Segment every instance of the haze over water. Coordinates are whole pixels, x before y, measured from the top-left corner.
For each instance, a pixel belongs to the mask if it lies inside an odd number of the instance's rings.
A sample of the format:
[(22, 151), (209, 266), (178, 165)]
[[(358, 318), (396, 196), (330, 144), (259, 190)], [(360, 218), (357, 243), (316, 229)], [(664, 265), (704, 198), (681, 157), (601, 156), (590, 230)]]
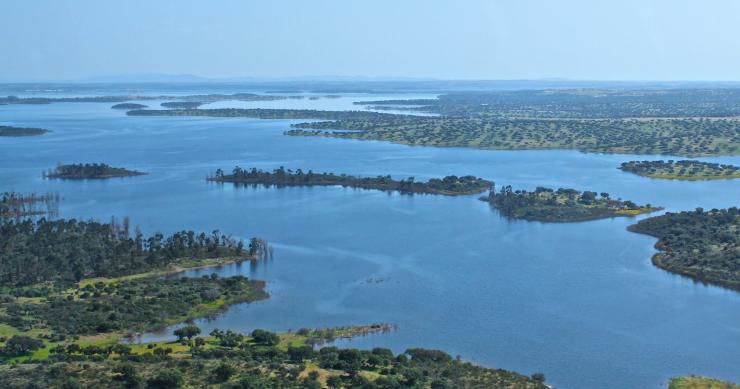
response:
[[(354, 347), (390, 347), (399, 352), (408, 347), (438, 348), (481, 364), (529, 373), (541, 371), (559, 388), (653, 388), (678, 375), (699, 374), (740, 381), (740, 295), (720, 288), (702, 285), (651, 266), (655, 239), (625, 231), (636, 219), (622, 218), (567, 224), (509, 221), (474, 196), (455, 197), (395, 194), (335, 187), (289, 188), (244, 188), (206, 183), (204, 177), (218, 168), (298, 168), (359, 175), (427, 178), (471, 174), (527, 190), (539, 186), (594, 190), (633, 201), (663, 206), (670, 211), (737, 206), (740, 181), (681, 182), (648, 179), (617, 170), (621, 162), (637, 159), (666, 159), (670, 157), (590, 154), (573, 151), (497, 151), (454, 148), (411, 147), (386, 143), (282, 135), (296, 121), (237, 118), (129, 117), (105, 103), (0, 106), (0, 125), (37, 126), (54, 131), (41, 137), (0, 140), (0, 189), (24, 192), (60, 192), (60, 217), (108, 219), (128, 217), (146, 233), (187, 229), (209, 232), (215, 229), (245, 239), (255, 236), (268, 240), (275, 251), (274, 259), (254, 265), (228, 266), (216, 271), (221, 275), (242, 274), (267, 281), (271, 299), (234, 307), (213, 321), (197, 321), (206, 333), (213, 329), (249, 330), (256, 328), (276, 330), (388, 322), (399, 326), (396, 332), (352, 340)], [(44, 181), (40, 174), (59, 163), (102, 162), (148, 172), (148, 176), (102, 181)], [(353, 109), (350, 101), (400, 97), (355, 95), (341, 99), (285, 100), (292, 108)], [(740, 164), (738, 156), (701, 159)], [(284, 101), (249, 103), (253, 107), (269, 107)], [(194, 277), (214, 270), (187, 272)], [(146, 340), (168, 335), (149, 334)], [(99, 94), (118, 94), (114, 89)]]

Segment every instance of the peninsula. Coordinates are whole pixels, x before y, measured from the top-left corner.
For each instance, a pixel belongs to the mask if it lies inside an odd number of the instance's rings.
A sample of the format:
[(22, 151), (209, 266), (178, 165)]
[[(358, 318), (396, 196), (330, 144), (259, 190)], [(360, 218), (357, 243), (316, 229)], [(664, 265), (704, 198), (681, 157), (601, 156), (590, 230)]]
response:
[(656, 266), (668, 271), (686, 276), (698, 281), (722, 286), (740, 291), (740, 209), (734, 207), (727, 209), (713, 209), (708, 211), (698, 208), (694, 211), (671, 213), (645, 219), (629, 227), (629, 231), (650, 235), (659, 239), (655, 246), (660, 251), (652, 257), (652, 263)]

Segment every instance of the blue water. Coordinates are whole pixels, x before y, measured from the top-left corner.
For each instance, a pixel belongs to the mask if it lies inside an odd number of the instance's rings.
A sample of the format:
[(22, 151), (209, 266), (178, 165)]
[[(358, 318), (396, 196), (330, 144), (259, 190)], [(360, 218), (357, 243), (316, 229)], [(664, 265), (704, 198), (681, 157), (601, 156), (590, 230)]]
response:
[[(332, 187), (294, 188), (238, 188), (204, 182), (204, 177), (218, 168), (229, 169), (235, 165), (270, 169), (280, 166), (363, 175), (387, 174), (420, 178), (472, 174), (528, 190), (540, 185), (595, 190), (638, 202), (664, 206), (669, 211), (738, 206), (740, 180), (699, 182), (653, 180), (616, 170), (622, 161), (662, 157), (590, 154), (573, 151), (492, 151), (451, 148), (411, 147), (380, 142), (284, 136), (292, 121), (234, 118), (129, 117), (100, 103), (67, 103), (37, 106), (0, 106), (0, 124), (43, 127), (54, 131), (41, 137), (0, 139), (0, 190), (61, 193), (60, 216), (106, 220), (127, 216), (146, 233), (187, 229), (210, 231), (215, 229), (246, 239), (254, 235), (268, 240), (275, 250), (274, 259), (255, 265), (228, 266), (215, 270), (223, 275), (242, 274), (268, 281), (270, 300), (236, 306), (212, 321), (197, 321), (206, 333), (213, 328), (247, 330), (259, 327), (274, 330), (387, 322), (397, 325), (398, 331), (339, 343), (356, 347), (384, 346), (400, 351), (412, 346), (438, 348), (478, 363), (527, 373), (541, 372), (558, 388), (658, 388), (674, 375), (701, 374), (740, 382), (740, 293), (699, 284), (653, 267), (649, 260), (655, 239), (624, 230), (636, 219), (621, 218), (569, 224), (551, 224), (506, 220), (475, 196), (453, 197), (397, 194)], [(44, 181), (40, 174), (59, 163), (102, 162), (149, 172), (148, 176), (102, 181)], [(289, 101), (297, 108), (318, 104), (324, 109), (355, 109), (346, 100), (366, 100), (368, 95), (338, 99)], [(739, 164), (738, 156), (704, 159)], [(143, 339), (162, 339), (169, 334), (147, 334)], [(188, 272), (188, 276), (214, 272), (210, 270)], [(275, 102), (248, 103), (266, 108)], [(371, 96), (380, 99), (400, 96)]]

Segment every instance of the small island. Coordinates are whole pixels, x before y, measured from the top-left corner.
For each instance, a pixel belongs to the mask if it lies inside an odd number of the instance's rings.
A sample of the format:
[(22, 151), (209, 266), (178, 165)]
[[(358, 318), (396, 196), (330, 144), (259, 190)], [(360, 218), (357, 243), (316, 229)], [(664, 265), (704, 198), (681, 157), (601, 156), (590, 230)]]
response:
[(147, 173), (121, 168), (113, 167), (104, 163), (80, 164), (59, 165), (54, 169), (43, 174), (44, 178), (63, 179), (105, 179), (119, 177), (128, 177), (146, 175)]
[(600, 193), (562, 188), (555, 190), (538, 186), (534, 191), (518, 190), (514, 191), (510, 186), (503, 186), (497, 194), (494, 186), (487, 196), (481, 197), (480, 200), (488, 202), (502, 214), (510, 218), (546, 222), (574, 222), (625, 216), (633, 216), (658, 210), (661, 208), (653, 207), (649, 204), (641, 206), (629, 201), (623, 201), (619, 199), (611, 199), (608, 193)]
[(705, 211), (699, 207), (694, 211), (671, 213), (645, 219), (629, 227), (629, 231), (650, 235), (659, 239), (655, 246), (660, 252), (652, 256), (652, 263), (656, 266), (668, 271), (686, 276), (699, 281), (734, 289), (740, 291), (740, 222), (740, 208), (734, 207), (727, 209)]
[(209, 181), (250, 185), (283, 186), (338, 186), (386, 191), (395, 191), (408, 194), (432, 194), (452, 196), (478, 194), (490, 188), (491, 182), (474, 176), (447, 176), (441, 179), (431, 179), (425, 182), (417, 182), (413, 176), (406, 179), (396, 180), (390, 176), (362, 177), (347, 175), (337, 175), (333, 173), (315, 173), (310, 170), (306, 172), (300, 169), (295, 171), (281, 167), (271, 172), (255, 169), (243, 169), (235, 166), (231, 174), (226, 174), (219, 168), (214, 175), (207, 177)]
[(657, 161), (631, 161), (622, 163), (619, 169), (646, 177), (667, 179), (688, 180), (711, 180), (740, 178), (740, 168), (736, 166), (727, 164), (711, 163), (692, 160), (667, 161), (659, 160)]
[(35, 136), (42, 135), (49, 132), (49, 130), (38, 128), (15, 127), (11, 126), (0, 126), (0, 137), (20, 137)]
[(130, 110), (147, 108), (148, 106), (143, 104), (133, 103), (122, 103), (114, 105), (110, 108), (114, 109), (125, 110)]
[(164, 102), (160, 104), (163, 107), (173, 109), (195, 109), (202, 105), (202, 102), (192, 101), (175, 101), (173, 102)]
[(717, 379), (698, 376), (687, 376), (685, 377), (677, 377), (670, 380), (668, 387), (668, 389), (740, 389), (740, 385), (727, 381), (722, 381)]

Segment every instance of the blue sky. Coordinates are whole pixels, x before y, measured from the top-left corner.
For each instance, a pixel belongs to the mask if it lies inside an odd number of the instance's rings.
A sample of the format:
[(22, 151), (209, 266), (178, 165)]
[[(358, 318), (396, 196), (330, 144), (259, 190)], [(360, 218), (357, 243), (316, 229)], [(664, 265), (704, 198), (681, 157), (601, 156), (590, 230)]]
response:
[(520, 79), (559, 78), (611, 80), (740, 80), (740, 2), (732, 0), (691, 1), (683, 0), (647, 0), (601, 1), (561, 0), (352, 1), (342, 0), (198, 1), (0, 0), (0, 80), (65, 80), (108, 75), (149, 73), (192, 74), (208, 77), (287, 77), (313, 75), (440, 78), (445, 79)]

